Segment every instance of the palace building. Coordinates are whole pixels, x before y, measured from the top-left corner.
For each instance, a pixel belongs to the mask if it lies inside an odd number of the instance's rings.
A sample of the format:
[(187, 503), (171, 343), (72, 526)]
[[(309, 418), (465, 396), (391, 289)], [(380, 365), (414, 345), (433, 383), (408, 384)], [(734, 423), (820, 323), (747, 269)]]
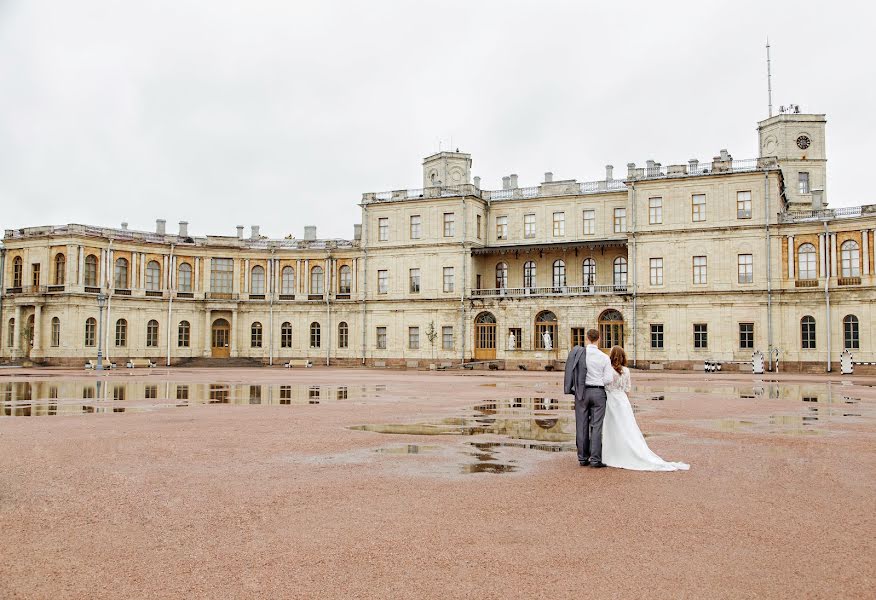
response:
[(422, 367), (494, 362), (499, 368), (540, 368), (560, 362), (591, 326), (599, 328), (605, 348), (621, 343), (636, 366), (647, 368), (700, 368), (708, 360), (749, 365), (754, 351), (779, 359), (781, 370), (825, 371), (848, 349), (856, 361), (876, 361), (873, 323), (875, 205), (829, 210), (826, 203), (825, 115), (784, 113), (758, 123), (759, 157), (737, 161), (725, 149), (710, 160), (664, 165), (650, 160), (643, 166), (629, 163), (622, 178), (608, 165), (604, 179), (587, 183), (546, 174), (539, 185), (521, 188), (515, 174), (503, 178), (502, 189), (487, 191), (471, 173), (472, 158), (461, 152), (440, 152), (424, 159), (422, 188), (363, 194), (362, 219), (351, 240), (317, 239), (315, 227), (306, 227), (304, 239), (267, 239), (253, 225), (250, 234), (191, 236), (185, 221), (171, 234), (160, 219), (154, 232), (73, 224), (5, 230), (0, 273), (0, 360), (75, 365), (96, 357), (101, 334), (104, 355), (121, 366), (130, 358), (148, 358), (160, 364), (278, 364), (305, 358), (317, 364)]

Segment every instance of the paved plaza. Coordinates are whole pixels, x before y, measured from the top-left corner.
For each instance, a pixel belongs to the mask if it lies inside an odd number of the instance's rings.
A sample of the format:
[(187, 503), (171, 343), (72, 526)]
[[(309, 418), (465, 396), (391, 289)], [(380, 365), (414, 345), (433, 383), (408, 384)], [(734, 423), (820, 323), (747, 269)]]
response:
[(318, 368), (308, 369), (120, 369), (99, 377), (79, 370), (0, 369), (0, 532), (0, 598), (512, 598), (752, 598), (872, 598), (876, 531), (873, 506), (876, 477), (876, 377), (633, 372), (632, 403), (651, 448), (665, 459), (691, 463), (690, 472), (654, 473), (580, 468), (575, 458), (570, 397), (562, 395), (560, 372), (444, 372)]

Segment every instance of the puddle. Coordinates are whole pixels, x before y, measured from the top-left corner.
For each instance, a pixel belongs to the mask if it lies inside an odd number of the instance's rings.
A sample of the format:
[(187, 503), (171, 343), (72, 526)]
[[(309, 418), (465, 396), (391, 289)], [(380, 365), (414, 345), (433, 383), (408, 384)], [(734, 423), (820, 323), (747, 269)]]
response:
[(378, 448), (375, 452), (383, 454), (409, 455), (434, 453), (440, 449), (440, 446), (435, 446), (412, 444), (408, 444), (403, 446)]

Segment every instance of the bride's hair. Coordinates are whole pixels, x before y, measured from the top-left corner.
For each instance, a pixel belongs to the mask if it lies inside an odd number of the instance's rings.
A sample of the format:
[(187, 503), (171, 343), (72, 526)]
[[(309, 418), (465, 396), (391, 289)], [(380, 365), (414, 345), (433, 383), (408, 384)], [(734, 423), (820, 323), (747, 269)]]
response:
[(627, 360), (625, 352), (621, 346), (616, 345), (611, 348), (609, 358), (610, 356), (611, 365), (618, 374), (622, 374), (623, 367), (627, 366)]

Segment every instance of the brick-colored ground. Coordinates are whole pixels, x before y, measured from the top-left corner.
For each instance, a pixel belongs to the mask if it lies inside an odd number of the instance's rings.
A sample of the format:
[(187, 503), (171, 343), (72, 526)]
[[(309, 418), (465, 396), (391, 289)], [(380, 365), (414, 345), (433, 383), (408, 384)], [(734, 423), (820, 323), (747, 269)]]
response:
[[(778, 376), (778, 383), (760, 383), (750, 376), (634, 373), (637, 416), (655, 452), (693, 465), (687, 473), (643, 473), (579, 468), (573, 454), (507, 447), (490, 455), (467, 444), (473, 441), (509, 441), (498, 435), (395, 435), (348, 429), (352, 425), (434, 424), (450, 417), (478, 417), (487, 428), (525, 436), (533, 431), (550, 443), (566, 444), (554, 434), (568, 424), (566, 403), (535, 409), (543, 430), (513, 421), (528, 409), (504, 410), (515, 397), (559, 398), (559, 373), (442, 373), (319, 369), (292, 371), (278, 369), (115, 372), (110, 382), (153, 381), (348, 385), (349, 399), (309, 402), (203, 405), (114, 414), (0, 418), (0, 597), (25, 598), (373, 598), (642, 597), (691, 598), (874, 598), (876, 457), (876, 389), (867, 378), (845, 386), (835, 378)], [(0, 384), (34, 375), (61, 382), (83, 377), (82, 371), (27, 371), (0, 370)], [(467, 474), (463, 471), (479, 461), (517, 467), (515, 472)], [(114, 406), (147, 407), (156, 402), (130, 396)], [(493, 399), (497, 412), (472, 413), (473, 405)], [(408, 444), (417, 444), (421, 454), (406, 454)]]

